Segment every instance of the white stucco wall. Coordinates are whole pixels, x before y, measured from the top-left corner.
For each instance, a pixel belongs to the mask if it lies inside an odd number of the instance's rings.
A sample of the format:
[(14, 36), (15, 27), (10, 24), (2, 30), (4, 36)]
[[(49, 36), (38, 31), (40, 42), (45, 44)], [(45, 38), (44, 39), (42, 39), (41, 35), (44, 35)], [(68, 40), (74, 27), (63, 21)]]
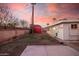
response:
[(69, 28), (70, 28), (69, 24), (63, 24), (63, 40), (69, 40)]
[[(74, 30), (72, 29), (71, 28), (71, 24), (72, 24), (74, 23), (70, 23), (68, 24), (60, 24), (53, 27), (51, 27), (49, 31), (51, 36), (54, 37), (61, 38), (59, 39), (66, 40), (79, 40), (79, 24), (77, 22), (78, 28)], [(57, 37), (56, 35), (57, 32)], [(54, 28), (56, 29), (53, 29)]]
[(77, 24), (78, 28), (76, 29), (71, 29), (71, 28), (70, 26), (69, 32), (69, 36), (70, 40), (79, 40), (79, 23), (72, 23), (68, 25), (71, 26), (71, 24)]
[(61, 24), (50, 28), (48, 32), (49, 32), (49, 36), (50, 35), (53, 37), (57, 37), (61, 39), (65, 38), (63, 36), (63, 24)]
[(61, 39), (65, 38), (63, 36), (63, 24), (61, 24), (57, 26), (57, 37)]

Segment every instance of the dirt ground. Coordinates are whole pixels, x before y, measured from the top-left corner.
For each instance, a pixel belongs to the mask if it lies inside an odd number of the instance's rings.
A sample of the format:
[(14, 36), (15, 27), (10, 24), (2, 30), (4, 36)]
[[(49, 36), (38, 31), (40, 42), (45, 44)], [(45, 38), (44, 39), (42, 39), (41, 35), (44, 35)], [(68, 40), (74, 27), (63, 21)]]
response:
[(18, 38), (12, 42), (5, 44), (0, 46), (0, 55), (2, 56), (6, 55), (7, 56), (19, 56), (27, 46), (28, 45), (60, 45), (60, 43), (55, 39), (51, 37), (46, 33), (40, 33), (38, 34), (28, 34), (27, 36), (27, 34), (20, 38)]

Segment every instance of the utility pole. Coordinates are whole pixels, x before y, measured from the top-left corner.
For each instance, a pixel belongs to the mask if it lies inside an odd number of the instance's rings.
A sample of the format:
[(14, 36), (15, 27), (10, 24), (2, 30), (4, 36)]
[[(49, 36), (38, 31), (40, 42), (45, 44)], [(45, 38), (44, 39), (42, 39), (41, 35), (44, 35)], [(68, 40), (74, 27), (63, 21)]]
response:
[(34, 28), (33, 30), (34, 24), (34, 6), (37, 4), (35, 3), (31, 3), (32, 7), (32, 17), (31, 26), (31, 30), (30, 30), (32, 34), (33, 32)]

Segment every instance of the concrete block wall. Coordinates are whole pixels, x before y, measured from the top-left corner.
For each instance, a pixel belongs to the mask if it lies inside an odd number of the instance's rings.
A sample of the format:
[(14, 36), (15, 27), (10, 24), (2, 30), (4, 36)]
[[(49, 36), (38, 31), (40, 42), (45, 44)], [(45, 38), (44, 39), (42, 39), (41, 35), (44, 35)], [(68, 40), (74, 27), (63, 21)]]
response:
[(16, 31), (13, 29), (9, 30), (0, 30), (0, 42), (6, 41), (7, 40), (13, 37), (22, 35), (28, 31), (26, 30), (24, 30), (20, 29), (22, 30), (18, 29)]

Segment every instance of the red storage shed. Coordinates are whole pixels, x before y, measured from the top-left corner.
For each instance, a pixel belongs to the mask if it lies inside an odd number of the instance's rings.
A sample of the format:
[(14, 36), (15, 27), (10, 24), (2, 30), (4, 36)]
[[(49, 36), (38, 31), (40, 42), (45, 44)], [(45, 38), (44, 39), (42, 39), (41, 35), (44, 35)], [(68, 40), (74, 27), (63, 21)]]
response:
[(42, 27), (39, 25), (34, 25), (33, 30), (34, 28), (34, 33), (42, 33)]

